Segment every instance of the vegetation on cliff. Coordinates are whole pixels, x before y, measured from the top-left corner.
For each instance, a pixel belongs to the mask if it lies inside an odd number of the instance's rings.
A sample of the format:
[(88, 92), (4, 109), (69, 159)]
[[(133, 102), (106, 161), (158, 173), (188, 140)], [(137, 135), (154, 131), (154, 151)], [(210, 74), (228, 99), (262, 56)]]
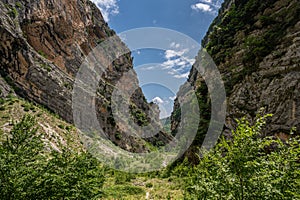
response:
[(269, 115), (263, 117), (259, 116), (255, 124), (252, 125), (244, 119), (238, 120), (238, 126), (236, 130), (232, 131), (232, 140), (222, 138), (217, 146), (211, 152), (203, 152), (199, 164), (191, 169), (185, 169), (179, 166), (179, 171), (184, 174), (183, 178), (187, 184), (185, 188), (187, 199), (296, 199), (300, 198), (300, 138), (296, 137), (284, 142), (277, 138), (271, 137), (264, 137), (261, 132), (262, 128), (266, 122), (265, 118)]
[[(49, 149), (48, 134), (40, 130), (42, 119), (38, 117), (38, 113), (43, 112), (40, 108), (28, 103), (26, 107), (21, 107), (24, 111), (18, 122), (11, 122), (9, 126), (2, 124), (0, 152), (0, 193), (2, 199), (132, 199), (194, 199), (295, 199), (300, 198), (299, 190), (300, 186), (300, 137), (294, 136), (285, 142), (275, 137), (265, 137), (261, 132), (268, 116), (258, 116), (256, 121), (253, 125), (244, 119), (238, 121), (238, 127), (232, 131), (232, 137), (229, 141), (223, 137), (215, 148), (208, 152), (202, 152), (199, 165), (193, 165), (186, 160), (176, 167), (169, 167), (161, 171), (142, 174), (132, 174), (108, 169), (89, 154), (83, 150), (73, 149), (78, 144), (73, 141), (73, 145), (67, 146), (59, 143), (58, 149)], [(14, 98), (10, 100), (2, 100), (2, 114), (10, 106), (17, 106), (16, 100), (23, 103), (23, 100)], [(57, 120), (55, 124), (60, 128), (69, 126)], [(49, 113), (43, 113), (44, 117), (49, 118), (56, 117)], [(294, 130), (290, 130), (293, 136)]]
[[(0, 1), (0, 32), (3, 39), (0, 43), (1, 60), (0, 65), (0, 96), (7, 96), (0, 101), (0, 199), (175, 199), (300, 199), (300, 140), (299, 136), (300, 124), (299, 118), (300, 78), (300, 3), (296, 0), (267, 0), (263, 2), (256, 0), (226, 0), (221, 12), (212, 25), (203, 43), (215, 61), (224, 79), (229, 102), (224, 134), (214, 149), (197, 154), (205, 136), (210, 121), (212, 104), (207, 86), (196, 70), (192, 70), (188, 80), (196, 91), (198, 100), (192, 103), (199, 106), (201, 113), (198, 133), (183, 162), (157, 172), (142, 174), (131, 174), (109, 169), (88, 153), (80, 142), (76, 128), (62, 119), (72, 122), (71, 101), (72, 83), (83, 56), (88, 54), (93, 47), (115, 33), (106, 25), (97, 7), (88, 0), (74, 1), (50, 1), (53, 5), (30, 0), (26, 1)], [(98, 100), (99, 119), (112, 141), (124, 149), (133, 152), (155, 151), (169, 141), (168, 134), (159, 134), (144, 144), (134, 138), (129, 138), (116, 124), (112, 114), (111, 97), (115, 82), (126, 72), (132, 68), (132, 57), (128, 53), (114, 63), (97, 90)], [(150, 110), (141, 90), (137, 90), (131, 101), (130, 109), (133, 120), (142, 126), (150, 123), (147, 114)], [(175, 101), (175, 109), (171, 118), (172, 135), (176, 135), (176, 130), (183, 112)], [(265, 112), (275, 114), (263, 116), (257, 115), (261, 107), (266, 107)], [(74, 19), (72, 28), (68, 28), (67, 15)], [(1, 76), (11, 86), (14, 92), (10, 91), (10, 86), (3, 87)], [(42, 104), (60, 115), (59, 116), (40, 106), (31, 102)], [(30, 102), (11, 96), (15, 93), (28, 99)], [(137, 81), (128, 80), (128, 82), (137, 84)], [(196, 65), (201, 63), (197, 58)]]
[(104, 180), (103, 170), (98, 161), (86, 152), (75, 152), (62, 145), (60, 151), (45, 151), (43, 139), (44, 135), (37, 133), (36, 123), (34, 117), (29, 115), (24, 115), (20, 122), (14, 124), (10, 132), (4, 136), (7, 138), (2, 141), (0, 148), (0, 193), (2, 199), (89, 199), (97, 197), (101, 197), (102, 192), (101, 190)]

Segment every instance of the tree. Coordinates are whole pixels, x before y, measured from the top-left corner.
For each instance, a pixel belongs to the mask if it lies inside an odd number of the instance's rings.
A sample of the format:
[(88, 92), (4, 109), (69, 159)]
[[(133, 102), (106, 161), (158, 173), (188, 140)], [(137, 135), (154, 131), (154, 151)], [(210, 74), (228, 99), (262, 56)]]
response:
[[(300, 155), (300, 149), (299, 138), (291, 138), (285, 145), (281, 140), (268, 137), (261, 137), (261, 129), (265, 122), (266, 117), (258, 117), (256, 124), (252, 126), (244, 119), (238, 121), (238, 126), (236, 130), (232, 132), (232, 140), (222, 138), (220, 142), (213, 151), (203, 153), (200, 164), (195, 167), (186, 179), (185, 193), (187, 198), (198, 199), (298, 199), (300, 196), (300, 165), (299, 161)], [(266, 152), (266, 148), (272, 148), (272, 153)]]
[(73, 152), (62, 146), (62, 152), (53, 151), (47, 152), (41, 137), (43, 136), (38, 134), (34, 117), (26, 115), (19, 122), (15, 124), (0, 146), (0, 195), (2, 199), (91, 199), (101, 196), (101, 190), (104, 181), (103, 170), (96, 159), (86, 152)]

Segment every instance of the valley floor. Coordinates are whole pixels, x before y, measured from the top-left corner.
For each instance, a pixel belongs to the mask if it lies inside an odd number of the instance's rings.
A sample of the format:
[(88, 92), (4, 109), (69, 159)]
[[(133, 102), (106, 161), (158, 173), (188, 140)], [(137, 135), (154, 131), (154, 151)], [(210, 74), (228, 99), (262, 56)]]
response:
[(111, 176), (107, 178), (103, 186), (104, 196), (102, 199), (108, 199), (112, 200), (119, 199), (129, 200), (134, 199), (142, 199), (140, 200), (149, 199), (183, 199), (183, 190), (181, 189), (181, 185), (179, 180), (174, 181), (171, 177), (167, 178), (163, 178), (147, 176), (142, 176), (138, 175), (135, 177), (123, 177), (126, 179), (119, 181), (120, 177), (122, 179), (119, 175), (114, 175), (116, 176)]

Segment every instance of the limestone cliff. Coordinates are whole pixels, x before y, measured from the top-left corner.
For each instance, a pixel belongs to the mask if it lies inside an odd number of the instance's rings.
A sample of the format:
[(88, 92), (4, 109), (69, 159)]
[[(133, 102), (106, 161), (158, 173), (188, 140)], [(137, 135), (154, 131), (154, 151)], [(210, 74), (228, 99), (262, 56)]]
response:
[[(264, 1), (254, 0), (225, 0), (217, 18), (215, 19), (203, 41), (203, 45), (214, 60), (223, 78), (226, 90), (227, 100), (227, 108), (226, 121), (224, 129), (224, 133), (228, 135), (230, 134), (229, 130), (234, 128), (236, 124), (234, 119), (244, 117), (244, 116), (253, 121), (257, 113), (262, 107), (266, 109), (264, 112), (273, 114), (266, 127), (265, 134), (272, 135), (276, 135), (284, 139), (290, 137), (289, 133), (293, 127), (297, 127), (297, 134), (300, 130), (300, 35), (300, 4), (298, 0), (268, 0)], [(201, 111), (201, 119), (198, 134), (193, 146), (187, 154), (192, 155), (195, 150), (195, 146), (199, 146), (202, 142), (207, 129), (210, 118), (210, 98), (204, 80), (194, 67), (191, 71), (188, 81), (193, 85), (198, 94), (198, 98)], [(176, 102), (172, 125), (173, 131), (176, 132), (179, 117), (175, 115), (179, 107), (178, 102)], [(199, 58), (193, 66), (200, 65)]]
[[(4, 0), (0, 2), (0, 65), (1, 75), (17, 94), (29, 100), (45, 106), (69, 122), (73, 122), (72, 107), (72, 89), (75, 76), (85, 56), (95, 47), (109, 37), (115, 35), (114, 31), (110, 29), (96, 6), (90, 0), (26, 0), (22, 1), (12, 0)], [(98, 93), (97, 104), (98, 119), (104, 130), (112, 141), (127, 150), (138, 152), (146, 151), (145, 143), (142, 139), (131, 136), (127, 136), (116, 124), (112, 116), (111, 105), (111, 96), (114, 89), (114, 84), (122, 77), (123, 73), (132, 69), (132, 57), (129, 53), (120, 57), (107, 69), (105, 77), (100, 81)], [(145, 99), (139, 87), (131, 97), (132, 104), (135, 108), (146, 114), (151, 110)], [(159, 133), (158, 137), (164, 142), (168, 141), (168, 136), (163, 133)], [(7, 95), (8, 85), (1, 82), (1, 87)], [(131, 84), (138, 84), (136, 76)], [(157, 139), (149, 138), (149, 141), (155, 143)], [(133, 116), (137, 122), (140, 120), (137, 116)]]

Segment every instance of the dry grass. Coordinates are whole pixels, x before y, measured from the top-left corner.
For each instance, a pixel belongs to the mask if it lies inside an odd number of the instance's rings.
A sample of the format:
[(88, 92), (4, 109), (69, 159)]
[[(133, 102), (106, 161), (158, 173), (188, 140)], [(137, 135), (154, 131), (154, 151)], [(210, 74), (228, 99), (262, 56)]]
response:
[(56, 115), (39, 106), (36, 106), (22, 99), (14, 97), (11, 97), (6, 99), (0, 103), (0, 129), (2, 130), (3, 134), (0, 135), (0, 137), (9, 132), (13, 126), (13, 124), (21, 119), (25, 114), (29, 114), (35, 116), (36, 121), (38, 129), (38, 133), (41, 134), (43, 139), (47, 145), (47, 147), (52, 149), (59, 150), (59, 145), (67, 146), (71, 149), (78, 151), (81, 151), (83, 148), (81, 143), (76, 129), (73, 125), (69, 124), (62, 120)]

